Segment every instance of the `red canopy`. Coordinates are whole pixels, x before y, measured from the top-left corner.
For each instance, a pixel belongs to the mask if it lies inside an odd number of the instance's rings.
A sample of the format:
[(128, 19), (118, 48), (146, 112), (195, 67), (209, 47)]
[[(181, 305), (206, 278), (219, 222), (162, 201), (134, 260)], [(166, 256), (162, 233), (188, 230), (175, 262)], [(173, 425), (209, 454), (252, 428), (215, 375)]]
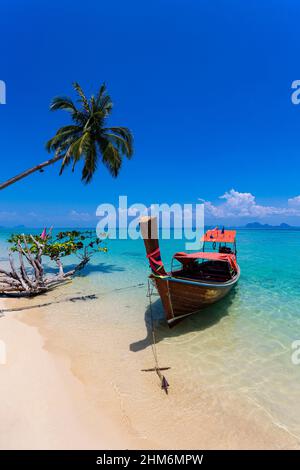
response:
[(175, 253), (174, 258), (175, 259), (181, 263), (184, 264), (188, 263), (194, 260), (201, 259), (202, 259), (227, 262), (228, 263), (233, 267), (235, 271), (237, 271), (236, 256), (233, 254), (227, 254), (215, 252), (197, 252), (193, 253), (177, 252), (179, 253)]
[(234, 230), (221, 230), (217, 228), (216, 228), (212, 230), (208, 230), (202, 238), (201, 241), (206, 242), (217, 242), (230, 243), (234, 243), (235, 241), (236, 235), (236, 231)]

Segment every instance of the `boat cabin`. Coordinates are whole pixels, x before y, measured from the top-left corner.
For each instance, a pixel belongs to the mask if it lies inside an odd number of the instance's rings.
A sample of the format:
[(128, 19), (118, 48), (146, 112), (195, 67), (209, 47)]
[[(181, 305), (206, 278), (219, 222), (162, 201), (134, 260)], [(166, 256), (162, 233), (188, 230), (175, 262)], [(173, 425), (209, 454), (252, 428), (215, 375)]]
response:
[[(174, 255), (172, 261), (172, 276), (177, 278), (186, 279), (192, 279), (196, 281), (223, 283), (231, 280), (237, 275), (238, 269), (236, 259), (236, 231), (232, 230), (220, 230), (217, 228), (213, 230), (208, 230), (202, 238), (203, 244), (203, 251), (195, 253), (191, 253), (179, 252)], [(212, 243), (212, 251), (205, 251), (208, 243)]]
[(236, 230), (225, 230), (224, 228), (220, 230), (217, 226), (215, 229), (209, 230), (202, 236), (201, 240), (203, 243), (203, 251), (206, 251), (207, 244), (209, 244), (213, 251), (216, 251), (220, 253), (232, 254), (237, 255), (236, 244)]

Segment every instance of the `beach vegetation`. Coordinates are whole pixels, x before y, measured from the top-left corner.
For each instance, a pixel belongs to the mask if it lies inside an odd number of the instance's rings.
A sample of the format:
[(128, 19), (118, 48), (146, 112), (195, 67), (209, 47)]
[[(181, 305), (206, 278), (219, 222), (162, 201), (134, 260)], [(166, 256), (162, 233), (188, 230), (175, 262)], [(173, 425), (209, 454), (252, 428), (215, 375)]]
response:
[[(10, 243), (9, 256), (10, 269), (6, 269), (0, 268), (0, 293), (17, 293), (21, 295), (35, 295), (46, 291), (70, 279), (77, 273), (83, 269), (90, 260), (93, 254), (97, 252), (107, 252), (107, 247), (103, 245), (103, 240), (99, 239), (93, 232), (88, 230), (82, 231), (61, 231), (54, 236), (51, 229), (47, 234), (45, 229), (41, 235), (26, 234), (12, 234), (8, 241)], [(65, 273), (63, 265), (63, 258), (74, 254), (78, 259), (78, 263), (70, 270)], [(44, 258), (56, 263), (57, 268), (57, 273), (50, 276), (44, 266)], [(17, 267), (13, 254), (17, 254), (18, 265)]]

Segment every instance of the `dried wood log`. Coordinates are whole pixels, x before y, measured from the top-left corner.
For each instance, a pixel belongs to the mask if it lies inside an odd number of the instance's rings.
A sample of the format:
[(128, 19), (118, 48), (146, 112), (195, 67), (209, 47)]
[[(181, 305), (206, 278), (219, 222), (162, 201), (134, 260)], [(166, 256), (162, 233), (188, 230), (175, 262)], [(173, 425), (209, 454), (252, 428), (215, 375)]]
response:
[[(98, 250), (99, 240), (94, 241), (92, 235), (74, 231), (68, 232), (60, 232), (56, 237), (55, 243), (49, 240), (51, 230), (43, 240), (40, 236), (26, 235), (13, 235), (11, 240), (13, 245), (8, 255), (9, 268), (5, 268), (0, 267), (0, 295), (10, 294), (20, 297), (25, 296), (34, 296), (45, 292), (71, 280), (71, 278), (84, 268), (89, 261), (92, 254)], [(80, 259), (79, 264), (65, 274), (61, 257), (74, 253), (75, 252)], [(51, 260), (56, 262), (58, 269), (57, 274), (53, 275), (45, 273), (43, 265), (43, 256), (48, 256)], [(88, 240), (88, 246), (84, 247), (82, 240)]]
[[(45, 276), (42, 264), (42, 249), (39, 248), (38, 252), (34, 257), (24, 241), (25, 249), (20, 245), (18, 243), (18, 253), (19, 265), (17, 268), (11, 252), (9, 254), (10, 271), (6, 269), (0, 268), (0, 295), (13, 295), (17, 297), (23, 297), (34, 296), (51, 290), (71, 280), (71, 278), (87, 264), (90, 258), (88, 256), (84, 257), (76, 267), (64, 274), (62, 266), (57, 275)], [(25, 258), (32, 272), (30, 275), (30, 269), (26, 268), (24, 258)]]

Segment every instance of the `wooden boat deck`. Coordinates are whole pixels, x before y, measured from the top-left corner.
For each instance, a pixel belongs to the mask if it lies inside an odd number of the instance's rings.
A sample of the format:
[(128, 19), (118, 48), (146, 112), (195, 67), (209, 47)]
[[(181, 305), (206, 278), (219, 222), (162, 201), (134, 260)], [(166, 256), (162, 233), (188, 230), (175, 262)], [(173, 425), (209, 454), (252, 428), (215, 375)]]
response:
[(233, 277), (231, 272), (227, 263), (221, 262), (205, 262), (203, 263), (197, 264), (193, 267), (189, 266), (188, 269), (181, 269), (173, 271), (172, 274), (173, 277), (185, 279), (189, 280), (215, 282), (219, 282), (221, 283), (229, 281)]

